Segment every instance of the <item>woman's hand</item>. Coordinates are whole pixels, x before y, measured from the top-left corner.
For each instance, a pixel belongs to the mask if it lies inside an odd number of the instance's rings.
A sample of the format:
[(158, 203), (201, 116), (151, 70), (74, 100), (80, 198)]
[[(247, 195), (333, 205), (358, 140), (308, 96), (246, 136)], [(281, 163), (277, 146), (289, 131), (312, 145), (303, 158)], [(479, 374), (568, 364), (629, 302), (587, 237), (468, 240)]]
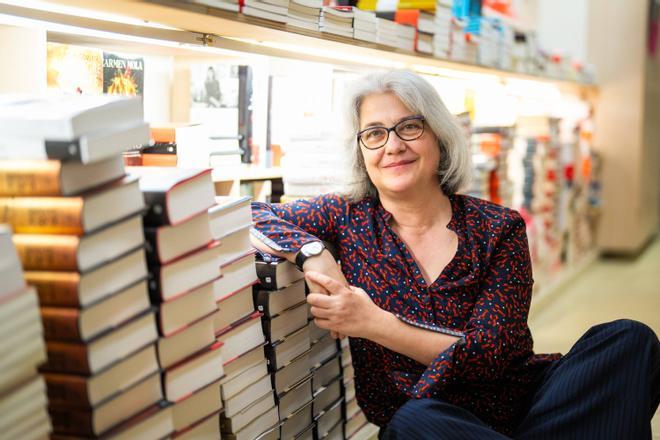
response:
[(365, 291), (356, 287), (344, 285), (325, 275), (314, 271), (310, 271), (305, 274), (307, 280), (311, 281), (310, 286), (320, 286), (324, 291), (320, 292), (313, 290), (307, 295), (307, 301), (311, 306), (311, 311), (315, 318), (315, 323), (318, 327), (331, 330), (343, 335), (368, 339), (372, 339), (376, 333), (387, 312), (376, 306)]

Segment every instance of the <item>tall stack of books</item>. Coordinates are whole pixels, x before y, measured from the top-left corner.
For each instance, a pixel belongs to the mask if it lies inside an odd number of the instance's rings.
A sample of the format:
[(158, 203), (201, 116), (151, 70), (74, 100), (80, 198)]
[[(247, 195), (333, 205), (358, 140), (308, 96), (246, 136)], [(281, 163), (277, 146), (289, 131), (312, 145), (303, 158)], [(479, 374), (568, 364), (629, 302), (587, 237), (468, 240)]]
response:
[(260, 253), (260, 259), (257, 263), (257, 271), (261, 284), (256, 286), (254, 292), (255, 305), (263, 314), (263, 326), (267, 341), (266, 348), (269, 369), (276, 398), (281, 438), (313, 437), (314, 417), (313, 388), (311, 370), (313, 364), (308, 324), (308, 307), (306, 303), (303, 275), (294, 265), (282, 259)]
[[(3, 358), (0, 362), (1, 371), (0, 378), (0, 428), (4, 437), (9, 438), (34, 439), (47, 438), (51, 430), (50, 419), (47, 410), (46, 388), (43, 377), (37, 373), (37, 367), (45, 361), (46, 353), (36, 291), (31, 285), (26, 287), (20, 262), (11, 238), (11, 229), (6, 225), (0, 225), (0, 307), (0, 327), (3, 332), (3, 340), (0, 345)], [(5, 183), (5, 176), (0, 173), (0, 189)]]
[(415, 50), (416, 35), (416, 31), (415, 27), (409, 25), (401, 24), (397, 24), (397, 42), (396, 47), (400, 49), (412, 52)]
[(374, 43), (377, 43), (377, 18), (375, 12), (362, 10), (355, 7), (353, 8), (354, 18), (353, 24), (354, 28), (353, 38)]
[(377, 20), (377, 43), (387, 46), (394, 47), (398, 47), (399, 43), (399, 29), (400, 25), (396, 23), (392, 20), (386, 18), (378, 17)]
[(222, 343), (216, 341), (214, 322), (218, 311), (214, 297), (213, 284), (220, 276), (219, 265), (220, 243), (212, 237), (208, 209), (214, 202), (214, 190), (210, 170), (202, 170), (160, 167), (129, 167), (128, 171), (140, 177), (140, 187), (149, 208), (143, 218), (147, 247), (149, 274), (149, 292), (152, 305), (157, 309), (159, 337), (157, 343), (158, 362), (161, 367), (165, 398), (171, 405), (175, 437), (192, 438), (203, 434), (219, 438), (219, 412), (222, 406), (219, 381), (223, 375), (223, 356)]
[(8, 153), (16, 159), (5, 163), (7, 180), (1, 200), (3, 221), (10, 223), (16, 232), (14, 240), (25, 269), (26, 280), (35, 286), (39, 295), (45, 337), (47, 341), (48, 361), (43, 367), (49, 398), (49, 407), (55, 435), (93, 436), (110, 435), (121, 437), (150, 429), (162, 436), (171, 433), (170, 411), (160, 408), (163, 395), (154, 343), (157, 338), (155, 317), (150, 307), (146, 280), (147, 274), (141, 218), (144, 202), (136, 177), (126, 176), (121, 155), (123, 150), (148, 142), (148, 127), (142, 120), (141, 99), (104, 96), (70, 96), (57, 98), (27, 98), (4, 102), (0, 107), (0, 127), (11, 141)]
[(353, 38), (354, 30), (353, 26), (354, 14), (352, 6), (323, 6), (319, 23), (319, 29), (323, 32)]
[[(510, 158), (513, 142), (513, 135), (514, 131), (512, 127), (474, 127), (472, 130), (471, 142), (473, 147), (473, 157), (483, 155), (487, 164), (489, 164), (489, 168), (485, 176), (486, 190), (480, 197), (501, 205), (508, 206), (512, 206), (513, 202), (513, 185), (510, 178), (509, 168)], [(475, 161), (479, 170), (479, 161)]]
[(287, 21), (289, 0), (245, 0), (241, 9), (242, 13), (248, 16), (252, 16), (269, 20), (282, 23), (286, 23)]
[(319, 23), (321, 15), (321, 10), (323, 6), (323, 0), (289, 0), (288, 9), (287, 26), (297, 27), (317, 31), (319, 30)]
[(436, 2), (435, 21), (435, 31), (433, 43), (434, 55), (443, 58), (448, 58), (450, 54), (451, 50), (452, 25), (453, 21), (451, 12), (453, 3), (453, 0), (439, 0)]
[(328, 330), (320, 329), (310, 316), (309, 324), (310, 350), (310, 363), (312, 368), (313, 414), (316, 425), (317, 438), (336, 438), (333, 433), (343, 424), (342, 409), (344, 398), (344, 387), (342, 376), (341, 355), (338, 342), (332, 338)]
[(255, 310), (252, 288), (257, 282), (254, 253), (249, 240), (249, 229), (252, 224), (250, 197), (216, 197), (215, 204), (210, 210), (212, 235), (221, 241), (225, 249), (220, 256), (222, 276), (215, 284), (215, 300), (220, 311), (215, 320), (216, 339), (224, 343), (225, 362), (224, 367), (225, 377), (219, 382), (224, 409), (221, 419), (222, 438), (239, 439), (252, 439), (264, 434), (263, 438), (279, 438), (279, 419), (263, 346), (265, 341), (260, 312)]
[(417, 26), (417, 33), (415, 50), (421, 53), (432, 54), (434, 53), (433, 42), (436, 34), (435, 17), (432, 13), (425, 11), (420, 11)]

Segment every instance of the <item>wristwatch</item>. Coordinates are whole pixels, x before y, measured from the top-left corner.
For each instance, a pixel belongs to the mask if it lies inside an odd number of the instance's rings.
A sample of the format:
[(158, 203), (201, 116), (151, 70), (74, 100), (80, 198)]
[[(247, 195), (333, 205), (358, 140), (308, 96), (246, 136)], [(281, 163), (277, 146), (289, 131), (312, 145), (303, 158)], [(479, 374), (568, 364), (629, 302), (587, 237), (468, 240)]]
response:
[(315, 241), (306, 243), (302, 246), (296, 256), (295, 261), (297, 267), (301, 272), (303, 269), (303, 264), (308, 258), (320, 255), (326, 247), (321, 241)]

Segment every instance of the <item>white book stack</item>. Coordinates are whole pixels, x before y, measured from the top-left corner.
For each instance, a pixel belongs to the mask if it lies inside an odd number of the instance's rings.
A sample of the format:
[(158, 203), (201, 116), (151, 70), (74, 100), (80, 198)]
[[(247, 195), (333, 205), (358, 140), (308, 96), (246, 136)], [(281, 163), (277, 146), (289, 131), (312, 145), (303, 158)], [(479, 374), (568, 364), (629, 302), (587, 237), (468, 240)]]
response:
[(39, 313), (39, 303), (35, 289), (25, 285), (21, 264), (12, 241), (11, 229), (6, 225), (0, 224), (0, 305), (0, 318), (2, 323), (3, 339), (0, 345), (3, 355), (0, 364), (2, 368), (0, 376), (0, 407), (2, 411), (0, 422), (3, 438), (47, 438), (52, 429), (47, 409), (46, 387), (42, 376), (38, 374), (37, 368), (46, 359), (46, 352)]
[(282, 161), (282, 170), (284, 186), (284, 193), (288, 196), (310, 196), (337, 191), (341, 190), (348, 178), (344, 173), (337, 171), (349, 169), (343, 149), (337, 147), (337, 143), (330, 140), (331, 136), (327, 134), (301, 134), (291, 136), (290, 142), (285, 145)]
[(435, 16), (428, 12), (421, 11), (418, 21), (417, 28), (417, 38), (415, 50), (422, 53), (433, 54), (433, 42), (436, 29), (435, 24)]
[(452, 20), (450, 59), (462, 62), (477, 63), (478, 53), (478, 37), (472, 34), (465, 32), (467, 22), (456, 20)]
[(263, 1), (259, 0), (246, 0), (242, 9), (242, 13), (246, 15), (265, 19), (286, 24), (288, 16), (288, 8), (289, 0), (267, 0)]
[(397, 43), (396, 47), (400, 49), (413, 52), (415, 49), (415, 38), (416, 30), (413, 26), (407, 25), (397, 24)]
[(354, 13), (352, 7), (336, 7), (324, 6), (322, 9), (319, 27), (322, 32), (353, 38), (353, 23)]
[(319, 30), (319, 24), (323, 2), (322, 0), (290, 0), (288, 6), (287, 26), (297, 27), (300, 28), (317, 31)]
[(445, 58), (449, 57), (451, 46), (451, 40), (452, 18), (451, 10), (448, 6), (442, 5), (439, 1), (436, 5), (435, 19), (434, 22), (435, 31), (433, 43), (434, 56)]
[(354, 32), (353, 37), (356, 39), (376, 43), (377, 41), (377, 18), (375, 13), (371, 11), (364, 11), (354, 7)]
[(501, 28), (499, 20), (485, 17), (483, 17), (481, 21), (481, 32), (480, 43), (478, 47), (478, 62), (482, 65), (495, 67), (498, 66), (498, 57), (500, 42), (502, 34), (500, 30)]
[(226, 0), (188, 0), (188, 2), (217, 8), (230, 11), (239, 12), (240, 8), (238, 1)]
[(377, 20), (377, 43), (380, 44), (393, 47), (398, 47), (399, 42), (398, 37), (399, 33), (398, 28), (400, 25), (390, 20), (383, 18), (378, 17)]

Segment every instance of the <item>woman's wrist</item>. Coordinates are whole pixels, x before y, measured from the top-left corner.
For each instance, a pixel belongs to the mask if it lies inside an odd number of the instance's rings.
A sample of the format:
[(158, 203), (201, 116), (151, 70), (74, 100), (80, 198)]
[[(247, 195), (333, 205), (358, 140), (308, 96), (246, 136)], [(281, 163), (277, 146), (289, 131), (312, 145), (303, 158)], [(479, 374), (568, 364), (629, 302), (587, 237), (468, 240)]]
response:
[(374, 310), (372, 316), (366, 320), (366, 325), (364, 338), (381, 345), (385, 345), (384, 343), (388, 334), (392, 331), (398, 320), (395, 315), (373, 304), (373, 308)]

